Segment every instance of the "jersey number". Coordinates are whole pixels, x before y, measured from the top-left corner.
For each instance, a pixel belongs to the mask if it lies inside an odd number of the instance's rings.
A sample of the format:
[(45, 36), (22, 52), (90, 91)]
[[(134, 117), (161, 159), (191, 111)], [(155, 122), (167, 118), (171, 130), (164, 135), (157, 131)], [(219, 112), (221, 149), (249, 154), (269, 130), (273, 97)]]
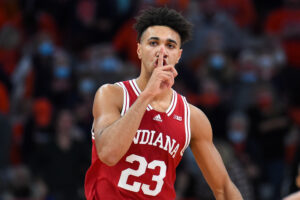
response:
[[(134, 154), (131, 155), (127, 157), (126, 156), (126, 161), (130, 163), (132, 163), (135, 161), (139, 162), (139, 166), (137, 170), (134, 170), (130, 168), (126, 169), (121, 172), (121, 175), (118, 184), (118, 186), (124, 189), (134, 192), (139, 192), (140, 188), (141, 188), (144, 194), (152, 196), (155, 196), (160, 193), (161, 190), (164, 183), (163, 179), (165, 178), (166, 174), (166, 166), (165, 162), (156, 160), (153, 161), (148, 164), (145, 158)], [(131, 175), (137, 177), (139, 177), (145, 173), (147, 168), (151, 169), (155, 169), (156, 167), (160, 167), (160, 171), (159, 175), (153, 175), (152, 178), (153, 181), (157, 182), (157, 184), (154, 190), (150, 190), (150, 186), (146, 184), (143, 184), (139, 182), (133, 182), (133, 185), (127, 184), (128, 177)]]

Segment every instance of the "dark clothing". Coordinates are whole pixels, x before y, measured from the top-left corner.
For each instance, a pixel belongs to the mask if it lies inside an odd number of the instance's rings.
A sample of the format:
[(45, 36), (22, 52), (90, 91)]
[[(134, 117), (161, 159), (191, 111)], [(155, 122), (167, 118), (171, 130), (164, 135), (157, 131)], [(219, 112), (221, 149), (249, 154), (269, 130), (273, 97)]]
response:
[(261, 170), (260, 183), (267, 183), (271, 185), (272, 195), (271, 199), (278, 200), (280, 199), (281, 186), (283, 181), (285, 167), (284, 158), (285, 148), (284, 144), (284, 140), (289, 131), (290, 123), (287, 114), (274, 105), (269, 112), (264, 112), (258, 107), (254, 107), (250, 109), (248, 113), (250, 121), (250, 133), (248, 142), (249, 146), (249, 151), (250, 155), (254, 161), (258, 164)]
[(89, 153), (84, 150), (89, 148), (82, 145), (84, 144), (73, 142), (68, 150), (62, 150), (57, 144), (53, 142), (46, 146), (41, 151), (36, 153), (36, 163), (33, 168), (35, 168), (35, 172), (44, 179), (48, 186), (51, 194), (53, 195), (56, 200), (78, 199), (78, 192), (79, 188), (83, 186), (84, 178), (84, 173), (89, 163), (88, 159)]
[(263, 113), (258, 107), (254, 107), (249, 109), (248, 113), (250, 121), (250, 139), (257, 142), (257, 147), (261, 152), (254, 156), (254, 157), (263, 159), (261, 160), (265, 160), (284, 159), (284, 138), (289, 130), (290, 124), (288, 116), (284, 112), (280, 111), (274, 111), (275, 109), (269, 114)]

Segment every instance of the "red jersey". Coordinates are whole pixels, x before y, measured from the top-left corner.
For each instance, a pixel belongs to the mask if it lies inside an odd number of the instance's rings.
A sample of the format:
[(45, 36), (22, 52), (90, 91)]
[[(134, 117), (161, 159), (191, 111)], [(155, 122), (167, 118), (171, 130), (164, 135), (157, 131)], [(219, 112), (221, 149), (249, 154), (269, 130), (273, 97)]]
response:
[[(176, 176), (176, 169), (182, 157), (184, 151), (190, 143), (190, 110), (185, 98), (177, 93), (173, 90), (172, 102), (166, 112), (159, 112), (155, 110), (149, 104), (143, 116), (139, 127), (128, 151), (116, 165), (112, 166), (108, 166), (101, 162), (97, 155), (93, 133), (92, 131), (92, 163), (86, 175), (85, 184), (85, 193), (88, 200), (99, 200), (148, 199), (157, 199), (166, 200), (175, 199), (176, 194), (174, 188), (174, 184)], [(122, 117), (137, 99), (141, 92), (135, 80), (120, 82), (116, 84), (123, 88), (123, 108), (121, 114)]]

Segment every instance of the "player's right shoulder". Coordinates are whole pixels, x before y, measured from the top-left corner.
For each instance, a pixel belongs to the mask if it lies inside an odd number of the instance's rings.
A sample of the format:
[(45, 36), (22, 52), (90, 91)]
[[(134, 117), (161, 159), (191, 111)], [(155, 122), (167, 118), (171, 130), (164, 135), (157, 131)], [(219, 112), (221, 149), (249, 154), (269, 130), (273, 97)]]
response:
[(102, 85), (98, 90), (97, 89), (96, 96), (98, 95), (110, 97), (109, 96), (119, 97), (118, 96), (122, 97), (122, 88), (119, 86), (115, 84), (106, 84)]
[(97, 90), (94, 101), (94, 105), (101, 104), (109, 104), (117, 106), (119, 108), (121, 108), (123, 103), (123, 89), (119, 86), (115, 84), (104, 84)]

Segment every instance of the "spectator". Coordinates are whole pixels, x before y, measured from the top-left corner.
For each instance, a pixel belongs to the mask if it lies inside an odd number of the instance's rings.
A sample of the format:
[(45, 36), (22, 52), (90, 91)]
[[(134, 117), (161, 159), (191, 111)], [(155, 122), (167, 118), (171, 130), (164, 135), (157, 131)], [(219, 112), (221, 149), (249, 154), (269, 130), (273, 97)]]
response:
[[(140, 65), (140, 61), (137, 55), (136, 49), (137, 45), (137, 35), (136, 31), (132, 28), (135, 23), (135, 19), (131, 18), (130, 18), (122, 24), (115, 34), (113, 41), (113, 46), (114, 48), (119, 54), (123, 59), (127, 60), (132, 63), (135, 67), (139, 67)], [(148, 6), (154, 5), (154, 2), (148, 1), (138, 0), (137, 3), (136, 9), (134, 13), (136, 13), (142, 10)]]
[(226, 12), (228, 15), (232, 17), (237, 25), (241, 28), (251, 29), (253, 26), (255, 22), (256, 18), (256, 13), (252, 0), (218, 0), (218, 4), (222, 10)]
[(21, 44), (23, 38), (22, 31), (21, 11), (18, 4), (17, 0), (4, 0), (0, 2), (0, 64), (7, 77), (10, 77), (14, 71), (16, 63), (19, 58), (19, 48)]
[(75, 90), (76, 86), (73, 85), (72, 82), (75, 82), (75, 76), (74, 78), (73, 68), (70, 57), (69, 57), (67, 53), (61, 49), (56, 51), (54, 54), (53, 61), (52, 74), (51, 72), (52, 79), (50, 83), (50, 93), (47, 95), (50, 95), (51, 102), (55, 105), (55, 107), (59, 109), (63, 107), (72, 106), (73, 106), (76, 100), (77, 96), (77, 94)]
[(252, 98), (248, 98), (249, 96), (253, 96), (254, 90), (259, 78), (258, 69), (256, 61), (257, 59), (256, 54), (252, 51), (254, 50), (245, 50), (240, 53), (240, 54), (238, 62), (236, 69), (237, 73), (237, 77), (236, 84), (232, 87), (234, 87), (234, 92), (233, 105), (235, 109), (239, 110), (243, 110), (253, 103), (253, 99)]
[(264, 86), (260, 86), (256, 92), (256, 104), (248, 109), (247, 113), (249, 118), (250, 126), (249, 139), (251, 159), (257, 163), (261, 170), (261, 178), (260, 183), (265, 185), (260, 185), (260, 188), (266, 190), (262, 190), (260, 196), (267, 199), (275, 200), (280, 199), (281, 195), (280, 191), (282, 185), (285, 167), (284, 158), (285, 153), (284, 139), (290, 131), (290, 122), (287, 114), (279, 103), (270, 87)]
[[(95, 90), (105, 82), (113, 82), (132, 78), (138, 69), (133, 65), (139, 61), (136, 55), (136, 33), (132, 32), (133, 14), (149, 5), (162, 6), (166, 5), (180, 11), (195, 23), (193, 43), (187, 43), (183, 48), (183, 56), (176, 68), (179, 74), (175, 86), (176, 90), (188, 97), (189, 102), (197, 104), (211, 118), (215, 137), (229, 140), (233, 148), (221, 142), (220, 154), (224, 154), (229, 173), (246, 175), (233, 178), (237, 183), (241, 180), (250, 180), (258, 194), (255, 199), (265, 200), (272, 198), (272, 192), (276, 190), (278, 197), (281, 189), (286, 196), (288, 184), (282, 185), (282, 179), (296, 178), (298, 171), (298, 164), (292, 164), (291, 170), (284, 165), (299, 157), (294, 155), (298, 144), (296, 139), (290, 136), (285, 140), (291, 126), (287, 111), (294, 123), (295, 135), (299, 135), (300, 113), (299, 51), (299, 0), (137, 0), (116, 0), (108, 1), (86, 0), (45, 0), (41, 1), (11, 0), (0, 0), (0, 146), (0, 199), (21, 197), (41, 200), (61, 198), (60, 194), (69, 195), (67, 191), (73, 189), (72, 199), (83, 199), (83, 175), (89, 161), (84, 150), (88, 150), (92, 117), (90, 113)], [(198, 174), (193, 174), (191, 161), (187, 164), (178, 175), (178, 197), (188, 197), (192, 199), (199, 195), (204, 199), (210, 199), (210, 191), (205, 189), (205, 180)], [(298, 191), (295, 183), (290, 193)], [(270, 90), (279, 93), (275, 98)], [(198, 180), (200, 185), (200, 191), (195, 184)], [(66, 176), (72, 178), (65, 180), (61, 179)], [(183, 159), (190, 159), (187, 153)], [(281, 172), (287, 168), (286, 174)], [(270, 84), (265, 90), (265, 84)], [(55, 163), (57, 157), (60, 163)], [(58, 121), (54, 124), (57, 115)]]
[[(178, 197), (183, 200), (188, 199), (195, 200), (193, 199), (209, 200), (214, 199), (213, 194), (210, 189), (203, 176), (199, 170), (196, 170), (197, 164), (191, 152), (190, 147), (185, 152), (182, 163), (178, 170), (178, 176), (176, 184), (176, 189)], [(216, 143), (216, 148), (220, 151), (225, 165), (232, 180), (240, 191), (244, 199), (245, 200), (254, 200), (254, 196), (253, 189), (248, 179), (246, 172), (239, 161), (234, 155), (233, 151), (229, 144), (219, 139)]]
[(33, 80), (34, 80), (32, 88), (33, 88), (33, 96), (36, 97), (44, 96), (49, 97), (51, 93), (51, 84), (53, 76), (52, 77), (53, 67), (53, 57), (55, 49), (55, 46), (52, 41), (50, 37), (46, 34), (40, 34), (38, 40), (37, 46), (32, 58), (33, 60), (32, 64)]
[(206, 78), (199, 83), (201, 86), (201, 90), (200, 94), (194, 97), (193, 96), (189, 98), (189, 101), (194, 103), (196, 106), (200, 107), (210, 120), (212, 125), (212, 129), (214, 130), (214, 137), (224, 139), (226, 136), (226, 121), (228, 116), (230, 112), (230, 108), (227, 106), (225, 106), (225, 102), (223, 100), (223, 92), (220, 88), (220, 86), (217, 81), (211, 78)]
[(244, 159), (242, 158), (241, 158), (246, 151), (246, 143), (248, 135), (248, 120), (246, 116), (242, 113), (238, 112), (237, 113), (233, 113), (230, 117), (228, 121), (228, 130), (227, 135), (228, 139), (231, 143), (232, 144), (236, 154), (239, 158)]
[(44, 146), (50, 142), (53, 135), (53, 128), (52, 124), (53, 116), (53, 108), (51, 104), (48, 99), (44, 98), (40, 98), (35, 100), (32, 110), (32, 114), (26, 123), (24, 132), (22, 148), (22, 156), (25, 163), (30, 164), (33, 162), (32, 157), (33, 153), (38, 151)]
[(236, 52), (243, 46), (242, 34), (238, 27), (235, 24), (225, 13), (220, 11), (217, 4), (217, 0), (203, 0), (199, 1), (191, 2), (190, 9), (187, 13), (187, 16), (194, 25), (193, 36), (192, 43), (188, 43), (184, 46), (183, 57), (183, 61), (190, 62), (194, 59), (202, 55), (211, 45), (211, 40), (216, 41), (213, 46), (217, 46), (221, 49), (231, 54)]
[(299, 68), (300, 66), (300, 54), (299, 56), (300, 48), (300, 41), (299, 37), (300, 33), (300, 0), (284, 0), (284, 7), (278, 9), (270, 13), (270, 14), (267, 18), (266, 23), (265, 30), (268, 35), (271, 36), (280, 41), (285, 50), (287, 57), (288, 63), (290, 67)]
[(300, 89), (300, 83), (299, 79), (300, 73), (300, 20), (300, 0), (284, 0), (284, 6), (270, 13), (270, 14), (267, 18), (265, 28), (266, 33), (276, 41), (278, 41), (282, 46), (285, 52), (287, 59), (288, 66), (284, 73), (286, 83), (285, 87), (288, 92), (291, 104), (298, 104), (300, 101), (300, 97), (299, 93)]
[(10, 170), (10, 175), (8, 183), (8, 192), (5, 194), (6, 198), (11, 199), (29, 199), (33, 198), (33, 188), (31, 187), (32, 181), (32, 179), (31, 174), (28, 168), (24, 166), (18, 166)]
[(84, 176), (84, 173), (89, 164), (88, 159), (88, 148), (84, 146), (82, 133), (79, 130), (74, 123), (72, 113), (68, 110), (63, 109), (59, 112), (55, 122), (55, 138), (47, 145), (39, 151), (34, 154), (36, 159), (33, 166), (33, 169), (40, 178), (45, 181), (49, 191), (49, 194), (56, 200), (74, 199), (75, 200), (82, 196)]
[(223, 51), (217, 47), (212, 47), (206, 51), (206, 55), (203, 58), (203, 59), (202, 63), (197, 66), (195, 70), (198, 80), (202, 80), (206, 77), (212, 77), (217, 81), (221, 88), (223, 92), (224, 93), (229, 92), (235, 79), (235, 70), (233, 60), (229, 55), (227, 55), (225, 51)]

